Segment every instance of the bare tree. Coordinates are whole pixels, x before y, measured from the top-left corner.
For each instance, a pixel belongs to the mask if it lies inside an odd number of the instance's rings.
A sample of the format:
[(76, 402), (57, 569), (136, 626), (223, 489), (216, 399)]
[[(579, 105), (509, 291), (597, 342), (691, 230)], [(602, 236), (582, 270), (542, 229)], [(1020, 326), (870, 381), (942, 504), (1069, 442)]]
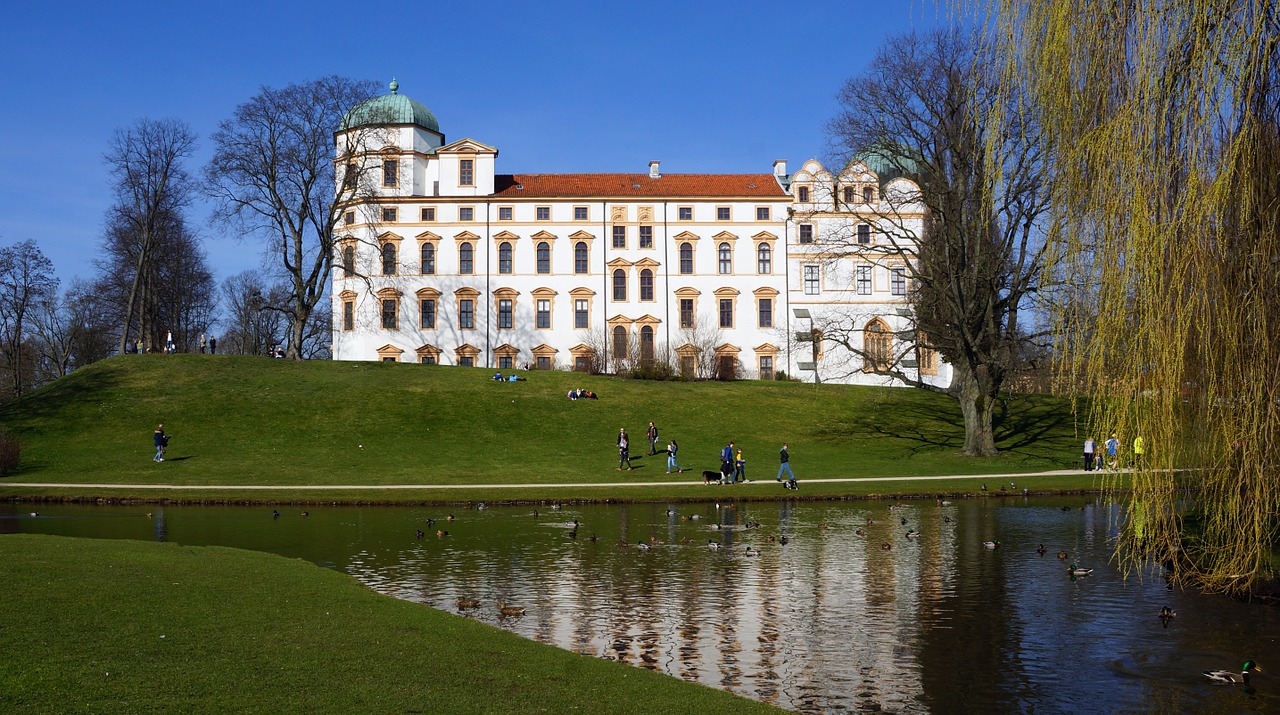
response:
[(33, 319), (35, 349), (38, 357), (37, 380), (42, 383), (63, 377), (75, 369), (110, 356), (113, 352), (113, 331), (112, 312), (90, 284), (77, 279), (61, 296), (52, 295), (40, 301)]
[(0, 254), (0, 350), (3, 354), (3, 364), (8, 375), (7, 388), (11, 397), (21, 396), (34, 382), (35, 351), (28, 341), (32, 336), (32, 323), (41, 303), (54, 297), (58, 282), (54, 276), (52, 263), (40, 250), (35, 241), (29, 239), (5, 248)]
[[(190, 199), (190, 180), (182, 165), (195, 149), (196, 137), (187, 124), (175, 119), (159, 120), (142, 119), (130, 128), (117, 130), (105, 158), (115, 180), (116, 204), (108, 221), (108, 231), (131, 243), (132, 268), (128, 273), (131, 283), (124, 306), (118, 349), (123, 352), (136, 306), (152, 304), (154, 298), (149, 290), (154, 269), (155, 249), (162, 233), (171, 231), (175, 222), (181, 222), (181, 213)], [(150, 346), (159, 342), (153, 339), (158, 328), (148, 322), (147, 311), (142, 309), (141, 334), (152, 334), (146, 339)]]
[[(347, 112), (376, 93), (376, 83), (331, 76), (278, 89), (263, 87), (258, 94), (236, 108), (234, 115), (221, 123), (213, 138), (216, 150), (205, 171), (207, 191), (219, 204), (216, 217), (266, 241), (269, 269), (282, 275), (289, 288), (281, 304), (264, 306), (288, 314), (289, 331), (287, 357), (301, 359), (309, 322), (326, 290), (334, 256), (334, 233), (347, 207), (366, 185), (354, 175), (335, 185), (334, 134)], [(338, 165), (364, 167), (368, 162), (356, 161), (364, 149), (355, 139), (338, 154)]]
[(286, 338), (287, 326), (284, 314), (278, 311), (264, 310), (262, 305), (284, 300), (286, 292), (284, 286), (271, 286), (260, 271), (248, 270), (224, 279), (221, 289), (225, 313), (221, 343), (222, 351), (229, 354), (266, 355), (271, 348), (280, 344)]
[(895, 341), (865, 334), (868, 323), (854, 315), (822, 327), (824, 340), (836, 342), (860, 357), (872, 369), (921, 388), (939, 390), (906, 367), (919, 356), (922, 335), (952, 366), (954, 378), (949, 391), (958, 401), (965, 419), (965, 455), (996, 455), (991, 415), (999, 394), (1031, 335), (1023, 327), (1023, 313), (1041, 285), (1047, 243), (1042, 240), (1050, 180), (1037, 127), (1020, 113), (1017, 96), (999, 90), (989, 62), (959, 29), (944, 29), (925, 35), (911, 34), (885, 42), (864, 74), (847, 81), (838, 96), (843, 111), (828, 125), (833, 141), (850, 160), (861, 157), (911, 181), (891, 184), (865, 208), (880, 226), (880, 240), (866, 244), (851, 235), (835, 239), (829, 255), (834, 259), (895, 260), (911, 278), (912, 326), (894, 335)]

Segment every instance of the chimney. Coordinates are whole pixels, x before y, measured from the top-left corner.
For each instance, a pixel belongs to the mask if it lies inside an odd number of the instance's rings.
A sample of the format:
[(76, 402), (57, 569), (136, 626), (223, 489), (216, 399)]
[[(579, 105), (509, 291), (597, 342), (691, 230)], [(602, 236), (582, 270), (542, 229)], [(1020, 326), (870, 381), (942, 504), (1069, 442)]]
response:
[(649, 178), (660, 178), (661, 176), (659, 169), (660, 161), (655, 160), (649, 162)]
[(774, 168), (774, 175), (780, 177), (786, 176), (786, 160), (776, 160), (773, 164)]

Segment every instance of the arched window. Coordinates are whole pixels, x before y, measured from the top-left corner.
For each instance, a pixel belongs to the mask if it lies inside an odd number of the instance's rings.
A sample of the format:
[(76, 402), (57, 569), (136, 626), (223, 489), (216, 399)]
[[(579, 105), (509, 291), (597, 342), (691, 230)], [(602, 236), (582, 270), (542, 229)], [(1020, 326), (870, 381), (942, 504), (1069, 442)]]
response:
[(499, 247), (499, 273), (504, 274), (508, 274), (512, 273), (512, 248), (510, 242), (502, 242)]
[(653, 365), (655, 352), (654, 345), (654, 331), (652, 326), (646, 325), (640, 329), (640, 358), (642, 365), (647, 367)]
[(462, 243), (459, 247), (459, 274), (472, 274), (474, 266), (474, 250), (472, 244), (468, 243)]
[(878, 318), (868, 323), (864, 331), (864, 350), (866, 354), (865, 361), (867, 371), (876, 372), (886, 370), (890, 366), (892, 354), (891, 334), (886, 324)]
[(614, 326), (612, 338), (612, 355), (614, 359), (626, 359), (628, 354), (628, 337), (627, 330), (622, 326)]
[(873, 203), (875, 200), (875, 189), (872, 187), (864, 187), (863, 192), (863, 203)]
[(680, 244), (679, 252), (680, 274), (685, 275), (689, 275), (693, 274), (693, 246), (690, 242), (685, 242)]
[(436, 253), (434, 244), (429, 243), (424, 243), (421, 248), (421, 273), (424, 275), (430, 275), (435, 274), (436, 270), (435, 263)]
[(623, 302), (627, 300), (627, 279), (626, 272), (622, 269), (616, 269), (613, 273), (613, 301)]
[(345, 277), (352, 277), (355, 273), (355, 247), (348, 245), (342, 249), (342, 265)]
[(396, 275), (396, 244), (392, 243), (383, 243), (383, 275)]
[(643, 269), (640, 274), (640, 301), (654, 301), (654, 287), (653, 272), (649, 269)]
[(584, 274), (588, 273), (588, 248), (586, 242), (579, 242), (575, 244), (574, 253), (574, 269), (576, 274)]
[(729, 243), (725, 242), (719, 245), (718, 251), (719, 273), (723, 275), (732, 273), (732, 250)]
[(549, 274), (551, 261), (550, 252), (550, 244), (546, 241), (538, 243), (536, 251), (537, 273), (542, 274)]
[(759, 274), (771, 274), (771, 249), (768, 243), (761, 243), (758, 248), (758, 263), (757, 270)]

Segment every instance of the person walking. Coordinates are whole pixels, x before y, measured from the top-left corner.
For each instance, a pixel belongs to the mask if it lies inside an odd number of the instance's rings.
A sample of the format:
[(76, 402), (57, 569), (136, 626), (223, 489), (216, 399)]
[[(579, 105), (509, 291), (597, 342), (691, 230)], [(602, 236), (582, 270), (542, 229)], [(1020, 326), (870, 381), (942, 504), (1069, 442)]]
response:
[(650, 455), (656, 455), (656, 444), (658, 440), (658, 430), (652, 421), (650, 421), (648, 426), (647, 435), (650, 445)]
[(731, 439), (721, 452), (721, 467), (722, 483), (728, 484), (733, 482), (733, 465), (734, 443)]
[(745, 476), (745, 459), (741, 448), (737, 448), (734, 463), (735, 468), (734, 477), (735, 477), (734, 482), (741, 482), (745, 483), (747, 480)]
[(171, 331), (167, 331), (166, 340), (166, 347), (165, 352), (170, 354), (174, 353), (176, 349), (175, 345)]
[(782, 476), (784, 472), (788, 475), (789, 479), (784, 485), (788, 488), (793, 489), (797, 488), (795, 477), (789, 463), (789, 452), (787, 443), (783, 443), (780, 453), (780, 468), (776, 480), (782, 482)]
[(618, 437), (617, 444), (619, 451), (619, 465), (616, 469), (620, 471), (624, 468), (629, 471), (632, 470), (629, 455), (629, 438), (624, 428), (620, 428), (620, 432)]
[(1110, 469), (1114, 470), (1118, 468), (1118, 451), (1119, 441), (1116, 433), (1112, 433), (1110, 438), (1103, 444), (1106, 451), (1106, 458)]
[(1095, 462), (1096, 444), (1092, 437), (1087, 437), (1083, 447), (1084, 467), (1085, 471), (1093, 471)]
[(667, 470), (667, 474), (675, 473), (682, 473), (683, 469), (678, 465), (677, 456), (678, 446), (676, 440), (672, 437), (667, 447), (668, 461)]
[(199, 339), (199, 347), (201, 355), (206, 353), (207, 342), (205, 334), (201, 333)]
[(1145, 452), (1145, 441), (1140, 432), (1135, 438), (1133, 444), (1134, 463), (1135, 467), (1141, 468), (1143, 464)]
[(209, 340), (210, 352), (212, 354), (216, 354), (216, 350), (217, 342), (215, 336), (210, 336)]
[(170, 438), (164, 432), (163, 423), (159, 424), (154, 432), (153, 440), (156, 451), (154, 458), (154, 462), (164, 462), (164, 457), (165, 449)]

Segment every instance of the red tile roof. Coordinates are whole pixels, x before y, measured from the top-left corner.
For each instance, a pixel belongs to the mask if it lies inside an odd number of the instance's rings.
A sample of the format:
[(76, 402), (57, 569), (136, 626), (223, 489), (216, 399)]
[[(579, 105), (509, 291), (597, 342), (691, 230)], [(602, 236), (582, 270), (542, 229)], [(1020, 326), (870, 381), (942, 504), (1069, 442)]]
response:
[(783, 198), (787, 196), (772, 174), (664, 174), (655, 179), (646, 174), (621, 174), (528, 174), (495, 176), (495, 196), (509, 198), (532, 197), (650, 197), (658, 198), (735, 197), (756, 197)]

